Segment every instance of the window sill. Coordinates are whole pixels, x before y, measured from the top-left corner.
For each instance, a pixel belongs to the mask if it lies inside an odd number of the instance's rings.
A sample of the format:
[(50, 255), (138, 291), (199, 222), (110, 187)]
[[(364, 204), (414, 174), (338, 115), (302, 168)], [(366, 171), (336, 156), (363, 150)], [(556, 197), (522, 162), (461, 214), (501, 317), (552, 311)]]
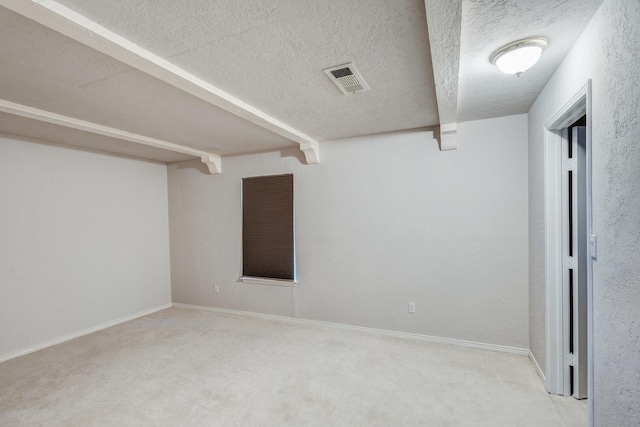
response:
[(256, 277), (243, 276), (238, 280), (244, 283), (256, 284), (263, 285), (279, 286), (290, 287), (296, 287), (298, 282), (296, 281), (276, 279), (271, 279)]

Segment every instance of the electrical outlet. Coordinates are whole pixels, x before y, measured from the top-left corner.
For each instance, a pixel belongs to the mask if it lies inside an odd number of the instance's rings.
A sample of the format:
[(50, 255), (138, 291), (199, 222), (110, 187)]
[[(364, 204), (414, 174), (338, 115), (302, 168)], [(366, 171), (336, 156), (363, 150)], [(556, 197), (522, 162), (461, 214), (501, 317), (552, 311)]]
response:
[(413, 302), (409, 302), (408, 305), (408, 312), (412, 314), (415, 314), (415, 303)]
[(219, 285), (215, 285), (214, 290), (214, 291), (216, 294), (219, 293)]

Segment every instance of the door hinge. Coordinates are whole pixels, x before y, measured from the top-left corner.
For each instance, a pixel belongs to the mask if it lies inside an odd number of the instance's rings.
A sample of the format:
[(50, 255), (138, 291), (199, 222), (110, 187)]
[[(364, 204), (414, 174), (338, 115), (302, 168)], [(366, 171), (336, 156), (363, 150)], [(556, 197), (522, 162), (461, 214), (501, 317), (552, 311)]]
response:
[(569, 353), (565, 355), (565, 363), (569, 366), (575, 366), (575, 356), (573, 353)]
[(568, 269), (574, 269), (575, 267), (575, 258), (570, 256), (566, 258), (565, 263), (565, 268)]
[(565, 171), (574, 171), (576, 167), (576, 159), (570, 158), (572, 159), (565, 159), (564, 164)]

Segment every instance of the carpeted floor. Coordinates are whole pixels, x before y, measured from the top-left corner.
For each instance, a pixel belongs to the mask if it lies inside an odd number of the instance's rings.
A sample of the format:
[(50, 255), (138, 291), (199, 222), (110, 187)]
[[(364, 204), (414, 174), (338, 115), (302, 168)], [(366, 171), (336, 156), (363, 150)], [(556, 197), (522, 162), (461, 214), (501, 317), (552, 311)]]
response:
[(586, 403), (569, 398), (552, 398), (546, 393), (529, 360), (522, 356), (400, 338), (383, 337), (368, 333), (311, 325), (302, 325), (195, 310), (172, 308), (103, 331), (0, 364), (0, 426), (395, 426), (520, 426), (550, 427), (587, 426)]

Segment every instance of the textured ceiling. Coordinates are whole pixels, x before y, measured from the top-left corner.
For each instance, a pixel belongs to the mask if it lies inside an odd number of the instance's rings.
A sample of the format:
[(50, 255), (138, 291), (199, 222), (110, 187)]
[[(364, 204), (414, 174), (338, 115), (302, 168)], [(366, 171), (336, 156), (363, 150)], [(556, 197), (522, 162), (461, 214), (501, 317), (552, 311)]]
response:
[[(602, 0), (361, 0), (326, 1), (294, 0), (97, 0), (0, 0), (0, 20), (0, 99), (221, 155), (266, 151), (296, 146), (289, 130), (323, 140), (417, 128), (460, 122), (527, 112)], [(164, 157), (155, 150), (134, 150), (112, 140), (1, 114), (0, 131), (59, 142), (68, 137), (70, 144), (81, 144), (84, 137), (87, 147), (165, 161), (181, 160), (185, 155)], [(136, 49), (125, 58), (117, 50), (101, 48), (107, 44), (95, 30), (101, 25), (137, 49), (142, 48), (214, 89), (237, 98), (240, 110), (217, 103), (138, 64), (146, 61)], [(489, 61), (490, 53), (505, 44), (527, 36), (545, 36), (550, 44), (537, 65), (518, 78), (500, 73)], [(353, 61), (372, 90), (345, 97), (321, 70)], [(87, 28), (63, 14), (52, 18), (48, 7), (55, 7), (92, 21)], [(274, 128), (260, 119), (251, 121), (244, 113), (250, 109), (282, 122)]]
[(183, 92), (8, 10), (0, 7), (0, 99), (6, 100), (71, 117), (221, 154), (262, 151), (295, 146), (292, 142)]
[[(437, 125), (438, 117), (429, 48), (424, 0), (344, 0), (340, 2), (308, 0), (211, 0), (194, 2), (190, 0), (112, 0), (62, 0), (63, 4), (203, 79), (319, 140)], [(329, 80), (322, 69), (353, 61), (372, 90), (353, 96), (344, 96)]]
[[(458, 121), (466, 121), (528, 112), (532, 104), (603, 0), (463, 0), (459, 82)], [(549, 45), (536, 65), (519, 77), (503, 74), (488, 60), (492, 52), (505, 44), (530, 36), (543, 36), (549, 40)]]

